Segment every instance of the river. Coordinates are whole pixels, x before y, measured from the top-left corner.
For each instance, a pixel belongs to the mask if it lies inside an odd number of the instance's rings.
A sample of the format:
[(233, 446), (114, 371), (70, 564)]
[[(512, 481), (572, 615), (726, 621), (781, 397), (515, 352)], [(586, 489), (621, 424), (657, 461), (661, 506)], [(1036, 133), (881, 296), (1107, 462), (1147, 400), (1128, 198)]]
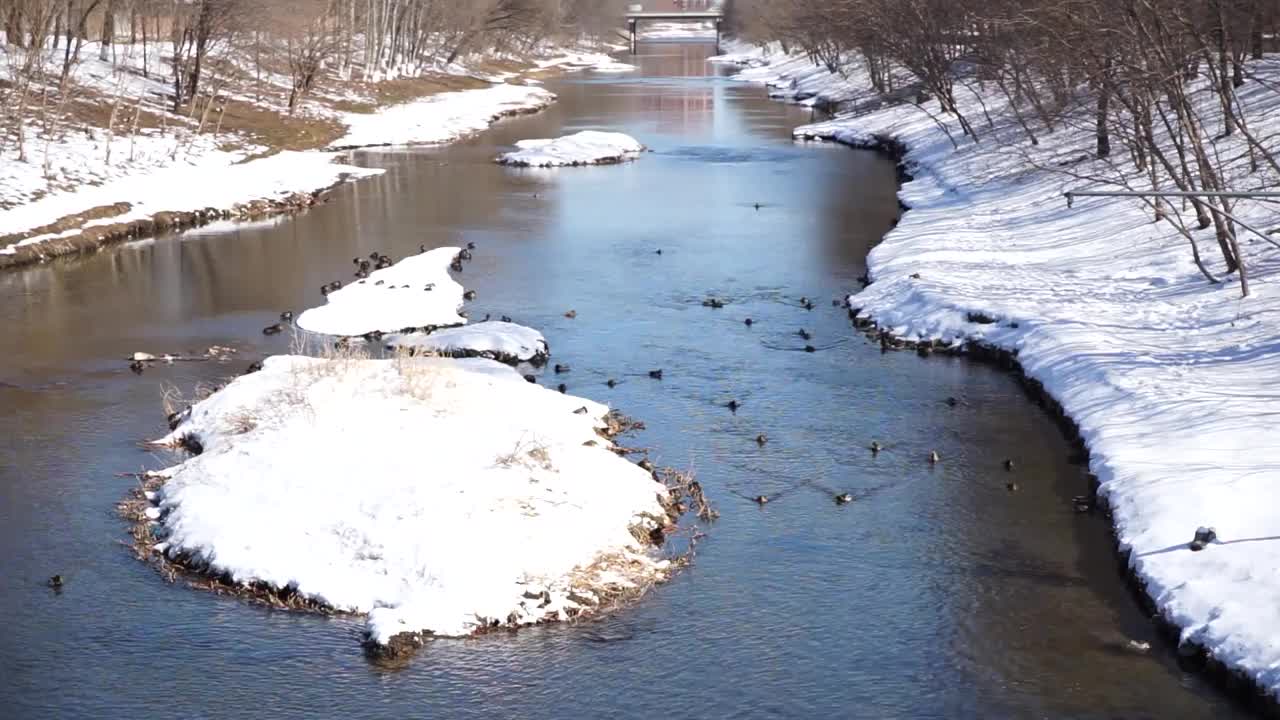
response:
[[(1182, 672), (1122, 583), (1104, 518), (1073, 513), (1070, 498), (1088, 488), (1060, 431), (1006, 373), (959, 359), (882, 352), (851, 329), (846, 311), (830, 302), (858, 286), (866, 255), (897, 215), (894, 167), (882, 157), (841, 147), (793, 144), (789, 132), (809, 111), (770, 102), (759, 89), (735, 84), (706, 62), (711, 45), (642, 44), (639, 72), (629, 76), (572, 76), (547, 83), (561, 101), (541, 114), (508, 120), (471, 141), (444, 148), (356, 153), (355, 162), (388, 169), (384, 176), (338, 189), (331, 201), (291, 220), (205, 228), (0, 276), (0, 321), (5, 330), (0, 387), (0, 611), (8, 620), (0, 641), (0, 716), (9, 717), (484, 717), (1230, 718), (1244, 715), (1195, 675)], [(289, 339), (259, 333), (279, 312), (321, 303), (320, 285), (351, 274), (350, 257), (380, 250), (399, 258), (427, 245), (477, 245), (461, 281), (478, 293), (470, 315), (506, 315), (543, 331), (568, 374), (541, 378), (645, 420), (649, 428), (625, 442), (651, 448), (656, 462), (694, 470), (720, 511), (691, 567), (635, 604), (597, 621), (463, 640), (436, 640), (397, 668), (374, 665), (360, 651), (361, 620), (269, 611), (166, 582), (130, 554), (114, 507), (134, 481), (116, 474), (168, 464), (137, 445), (164, 432), (160, 387), (212, 383), (266, 354), (288, 351)], [(589, 128), (628, 131), (653, 149), (632, 165), (547, 171), (503, 169), (490, 162), (502, 145)], [(130, 374), (126, 355), (200, 350), (215, 344), (240, 349), (233, 364), (186, 363)], [(57, 595), (43, 583), (56, 572), (68, 579)], [(831, 501), (836, 491), (860, 494), (850, 506)], [(1129, 640), (1152, 643), (1149, 654), (1125, 650)], [(701, 306), (709, 294), (727, 301), (723, 310)], [(819, 352), (803, 353), (802, 327)], [(774, 499), (762, 508), (747, 499), (762, 493)], [(935, 448), (944, 460), (932, 468), (925, 458)]]

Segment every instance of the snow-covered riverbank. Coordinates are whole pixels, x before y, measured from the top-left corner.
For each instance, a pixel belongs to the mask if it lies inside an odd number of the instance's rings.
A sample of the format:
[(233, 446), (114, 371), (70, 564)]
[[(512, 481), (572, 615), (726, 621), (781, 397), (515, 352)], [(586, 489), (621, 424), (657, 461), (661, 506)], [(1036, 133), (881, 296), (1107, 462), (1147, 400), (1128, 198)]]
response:
[[(15, 145), (0, 151), (0, 269), (97, 248), (103, 244), (226, 217), (253, 217), (307, 206), (332, 185), (380, 173), (343, 163), (330, 151), (375, 146), (447, 143), (480, 132), (502, 117), (538, 111), (555, 101), (555, 95), (509, 71), (492, 76), (489, 86), (440, 93), (363, 112), (335, 110), (345, 102), (372, 103), (370, 94), (322, 98), (303, 107), (298, 122), (335, 123), (346, 129), (323, 150), (284, 151), (262, 158), (274, 149), (232, 132), (215, 133), (221, 121), (176, 117), (126, 134), (117, 127), (115, 134), (85, 125), (83, 131), (51, 133), (46, 137), (30, 128), (23, 161)], [(152, 74), (144, 77), (140, 70), (143, 54), (137, 49), (122, 50), (116, 65), (96, 58), (96, 46), (88, 44), (72, 78), (89, 93), (97, 93), (108, 103), (134, 97), (118, 111), (123, 115), (156, 113), (167, 89), (162, 43), (151, 49)], [(590, 70), (609, 73), (632, 69), (599, 52), (551, 47), (542, 49), (531, 69), (537, 73)], [(242, 93), (227, 93), (259, 112), (283, 112)], [(439, 72), (480, 85), (465, 67), (449, 66)]]
[[(801, 59), (738, 46), (727, 60), (748, 66), (739, 78), (768, 85), (773, 96), (796, 102), (855, 106), (859, 114), (795, 130), (797, 138), (830, 140), (864, 148), (891, 137), (907, 148), (905, 162), (914, 177), (899, 193), (910, 210), (868, 257), (871, 285), (848, 300), (859, 313), (900, 338), (983, 343), (1015, 354), (1023, 369), (1059, 402), (1080, 430), (1123, 551), (1161, 616), (1181, 632), (1181, 639), (1276, 697), (1280, 694), (1280, 565), (1280, 443), (1272, 424), (1274, 382), (1280, 363), (1280, 253), (1262, 241), (1240, 238), (1251, 276), (1252, 296), (1242, 299), (1237, 283), (1209, 284), (1195, 268), (1186, 242), (1132, 201), (1082, 199), (1069, 208), (1061, 193), (1085, 183), (1052, 168), (1068, 168), (1078, 176), (1106, 171), (1092, 159), (1093, 139), (1087, 124), (1064, 125), (1032, 147), (1015, 127), (983, 125), (981, 145), (961, 139), (958, 150), (934, 120), (942, 120), (958, 139), (961, 131), (936, 104), (881, 106), (860, 66), (850, 65), (847, 80)], [(1269, 127), (1253, 128), (1262, 138), (1280, 129), (1280, 108), (1270, 108), (1276, 96), (1251, 81), (1239, 90), (1242, 103)], [(1268, 229), (1277, 223), (1265, 207), (1240, 205), (1243, 220)], [(1200, 553), (1187, 547), (1199, 526), (1215, 526), (1219, 540)], [(986, 94), (980, 99), (994, 118), (1008, 118), (1004, 98)], [(1274, 184), (1276, 179), (1242, 172), (1231, 181), (1245, 188)], [(1271, 57), (1252, 67), (1260, 78), (1280, 79), (1280, 64)], [(958, 86), (961, 101), (974, 118), (985, 118), (978, 98)], [(1198, 235), (1202, 248), (1215, 247), (1211, 228)]]

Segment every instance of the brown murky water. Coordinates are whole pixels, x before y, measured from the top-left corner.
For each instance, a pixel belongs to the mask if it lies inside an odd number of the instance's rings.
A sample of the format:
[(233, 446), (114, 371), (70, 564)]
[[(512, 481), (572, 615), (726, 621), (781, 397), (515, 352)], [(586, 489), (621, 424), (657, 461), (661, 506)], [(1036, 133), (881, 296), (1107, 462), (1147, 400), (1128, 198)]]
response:
[[(1057, 430), (1005, 374), (961, 361), (881, 353), (852, 332), (844, 312), (829, 302), (856, 286), (866, 253), (896, 213), (893, 168), (880, 158), (842, 148), (794, 145), (788, 134), (808, 113), (768, 102), (760, 91), (716, 78), (703, 45), (645, 45), (641, 72), (628, 77), (574, 77), (552, 84), (562, 102), (541, 115), (508, 121), (471, 142), (443, 149), (358, 154), (357, 161), (389, 169), (385, 176), (340, 190), (330, 203), (290, 221), (198, 231), (0, 276), (0, 321), (4, 334), (0, 387), (0, 582), (0, 717), (278, 717), (545, 717), (1229, 718), (1240, 712), (1177, 667), (1121, 584), (1103, 519), (1073, 515), (1068, 501), (1086, 485)], [(479, 293), (471, 315), (504, 314), (544, 330), (572, 392), (606, 401), (649, 423), (632, 444), (650, 446), (661, 463), (693, 468), (722, 512), (691, 569), (632, 608), (597, 622), (463, 641), (434, 641), (401, 670), (378, 669), (361, 655), (359, 621), (279, 613), (167, 584), (129, 556), (113, 506), (132, 482), (114, 473), (164, 464), (135, 445), (161, 432), (160, 386), (213, 381), (289, 344), (258, 332), (282, 310), (320, 303), (319, 285), (349, 273), (351, 256), (379, 249), (400, 257), (419, 247), (472, 241), (479, 247), (462, 279)], [(654, 149), (634, 165), (550, 172), (509, 170), (488, 162), (505, 143), (586, 128), (628, 131)], [(122, 358), (135, 351), (176, 352), (215, 344), (240, 348), (231, 365), (185, 364), (132, 376)], [(1015, 458), (1021, 493), (1006, 492), (1003, 458)], [(872, 492), (851, 506), (834, 506), (834, 491)], [(1147, 656), (1121, 650), (1129, 638), (1154, 644)], [(69, 578), (57, 596), (42, 584), (54, 572)], [(722, 311), (700, 306), (707, 293), (730, 299)], [(802, 326), (823, 351), (800, 353)], [(762, 493), (779, 495), (764, 509), (744, 499)], [(945, 459), (932, 470), (923, 459), (932, 447)], [(876, 458), (863, 448), (874, 439), (889, 447)], [(819, 301), (813, 312), (798, 307), (801, 295)], [(642, 376), (660, 366), (662, 383)]]

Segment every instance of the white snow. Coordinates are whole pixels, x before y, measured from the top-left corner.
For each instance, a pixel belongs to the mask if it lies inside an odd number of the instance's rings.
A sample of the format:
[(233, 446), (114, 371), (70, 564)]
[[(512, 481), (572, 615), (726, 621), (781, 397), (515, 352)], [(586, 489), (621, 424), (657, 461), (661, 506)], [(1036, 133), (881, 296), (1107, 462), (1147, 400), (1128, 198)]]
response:
[[(380, 174), (382, 170), (361, 168), (333, 162), (334, 157), (328, 154), (299, 152), (282, 152), (268, 157), (239, 164), (228, 164), (229, 154), (206, 155), (196, 164), (184, 164), (126, 176), (97, 185), (85, 185), (74, 191), (51, 194), (35, 201), (0, 212), (0, 235), (23, 232), (78, 212), (123, 201), (133, 205), (130, 210), (122, 214), (86, 223), (84, 227), (148, 218), (161, 211), (188, 212), (208, 208), (228, 209), (259, 199), (280, 199), (298, 192), (309, 192), (335, 184), (345, 178), (357, 178)], [(0, 248), (0, 254), (13, 254), (17, 248), (77, 234), (79, 229), (36, 236)]]
[(684, 20), (680, 21), (641, 21), (638, 32), (640, 40), (667, 40), (671, 41), (686, 40), (714, 40), (716, 33), (714, 22), (710, 21), (699, 21)]
[(600, 73), (623, 73), (636, 71), (638, 67), (617, 60), (611, 56), (603, 53), (588, 51), (569, 52), (539, 61), (535, 65), (540, 69), (550, 69), (554, 68), (572, 72), (587, 70)]
[(448, 356), (480, 356), (509, 363), (545, 360), (548, 354), (548, 345), (542, 334), (535, 329), (508, 322), (488, 321), (462, 327), (442, 329), (428, 334), (419, 333), (390, 335), (384, 339), (388, 349), (403, 349), (423, 354), (431, 353)]
[(623, 133), (594, 131), (583, 131), (554, 139), (529, 139), (516, 142), (517, 150), (502, 154), (495, 160), (501, 164), (529, 167), (571, 166), (616, 163), (633, 160), (643, 152), (644, 146), (634, 138)]
[(453, 141), (484, 129), (503, 116), (542, 109), (554, 102), (556, 95), (540, 87), (510, 84), (498, 84), (487, 88), (443, 93), (383, 109), (375, 113), (345, 113), (341, 119), (348, 127), (348, 134), (333, 143), (331, 147), (342, 148), (385, 145), (436, 144)]
[(466, 320), (457, 313), (463, 302), (464, 289), (448, 272), (449, 266), (461, 249), (452, 247), (443, 247), (405, 258), (389, 267), (374, 271), (365, 279), (355, 280), (328, 294), (326, 304), (303, 312), (296, 320), (298, 326), (310, 332), (338, 336), (359, 336), (373, 331), (394, 332), (411, 327), (431, 327), (461, 325)]
[[(100, 129), (68, 124), (47, 135), (34, 126), (27, 127), (26, 161), (19, 159), (16, 142), (0, 147), (0, 236), (23, 234), (92, 208), (124, 202), (133, 204), (131, 212), (0, 247), (0, 254), (14, 255), (20, 247), (77, 237), (84, 228), (152, 217), (158, 211), (186, 212), (209, 208), (228, 211), (241, 204), (319, 190), (342, 180), (380, 173), (347, 165), (332, 164), (330, 154), (287, 152), (252, 161), (266, 150), (245, 137), (224, 131), (215, 135), (218, 124), (213, 118), (201, 129), (200, 117), (166, 116), (167, 129), (142, 129), (132, 138), (125, 130), (136, 106), (153, 115), (167, 105), (170, 48), (165, 42), (147, 44), (149, 77), (142, 77), (143, 45), (119, 44), (111, 50), (114, 60), (97, 60), (98, 44), (86, 43), (70, 75), (74, 84), (86, 91), (72, 97), (72, 103), (119, 104), (115, 137)], [(338, 113), (321, 101), (337, 99), (372, 103), (374, 96), (356, 86), (317, 90), (297, 114), (335, 118), (348, 125), (348, 132), (332, 148), (448, 142), (479, 131), (506, 114), (539, 110), (555, 100), (554, 93), (530, 85), (496, 84), (486, 88), (444, 93), (369, 113)], [(264, 97), (259, 101), (252, 86), (230, 85), (221, 94), (279, 113), (285, 111), (272, 98), (283, 97), (289, 78), (267, 74)], [(548, 68), (579, 62), (605, 70), (615, 61), (602, 53), (543, 46), (535, 52), (554, 57)], [(0, 66), (20, 66), (22, 49), (0, 44)], [(41, 61), (49, 68), (59, 67), (62, 53), (49, 50)], [(460, 64), (436, 69), (449, 74), (473, 74)], [(405, 68), (386, 70), (386, 77), (410, 74)], [(230, 53), (227, 62), (244, 60)]]
[(194, 433), (204, 452), (173, 468), (158, 494), (160, 548), (172, 557), (182, 556), (242, 583), (261, 582), (295, 591), (337, 609), (368, 614), (369, 637), (381, 644), (404, 632), (459, 636), (494, 622), (517, 625), (564, 618), (585, 599), (607, 586), (624, 589), (659, 578), (668, 570), (631, 536), (630, 527), (652, 528), (663, 522), (665, 489), (647, 472), (607, 449), (611, 444), (596, 433), (608, 408), (525, 382), (513, 369), (488, 360), (424, 358), (375, 360), (269, 357), (261, 371), (239, 378), (199, 404), (165, 442)]
[[(1046, 170), (1066, 161), (1080, 175), (1110, 172), (1093, 158), (1088, 120), (1041, 135), (1041, 146), (1033, 148), (1008, 119), (1007, 102), (992, 93), (981, 98), (1000, 125), (989, 129), (977, 100), (967, 88), (956, 89), (983, 137), (980, 146), (962, 139), (957, 151), (927, 113), (910, 105), (878, 108), (861, 67), (845, 67), (849, 80), (814, 69), (803, 58), (770, 57), (744, 47), (738, 60), (756, 65), (745, 78), (793, 93), (861, 101), (862, 114), (796, 130), (796, 135), (859, 145), (882, 133), (905, 143), (914, 180), (902, 186), (901, 198), (912, 208), (869, 256), (872, 285), (850, 298), (851, 305), (902, 337), (931, 339), (974, 339), (1016, 352), (1024, 370), (1056, 398), (1081, 429), (1123, 548), (1162, 615), (1218, 660), (1280, 696), (1280, 481), (1280, 438), (1273, 418), (1280, 358), (1280, 251), (1242, 233), (1243, 251), (1252, 272), (1252, 296), (1243, 299), (1234, 275), (1221, 285), (1209, 285), (1192, 264), (1187, 242), (1129, 200), (1080, 199), (1069, 209), (1060, 193), (1084, 182)], [(1239, 91), (1256, 133), (1274, 149), (1280, 116), (1276, 93), (1251, 80)], [(1278, 178), (1240, 168), (1226, 182), (1236, 187), (1274, 187)], [(1237, 207), (1246, 222), (1269, 229), (1277, 222), (1265, 207), (1243, 203)], [(1220, 541), (1199, 553), (1186, 546), (1201, 525), (1216, 527)], [(1250, 65), (1259, 78), (1280, 79), (1280, 63), (1272, 58)], [(1236, 138), (1218, 139), (1223, 157), (1244, 157)], [(1216, 245), (1210, 229), (1197, 235), (1202, 252), (1213, 259)], [(996, 320), (988, 325), (968, 321), (971, 311)], [(944, 118), (954, 135), (961, 136), (954, 119)], [(943, 119), (935, 101), (924, 107)]]

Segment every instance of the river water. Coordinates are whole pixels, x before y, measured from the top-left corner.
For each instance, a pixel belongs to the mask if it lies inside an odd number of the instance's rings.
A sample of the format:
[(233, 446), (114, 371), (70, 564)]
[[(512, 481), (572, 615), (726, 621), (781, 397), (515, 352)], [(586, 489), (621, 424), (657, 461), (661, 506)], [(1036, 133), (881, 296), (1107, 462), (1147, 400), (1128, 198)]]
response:
[[(292, 220), (194, 231), (0, 276), (0, 326), (5, 327), (0, 385), (0, 590), (0, 717), (503, 717), (1230, 718), (1241, 712), (1176, 664), (1120, 581), (1103, 518), (1073, 514), (1069, 499), (1087, 486), (1059, 431), (1006, 374), (961, 360), (882, 352), (855, 333), (831, 300), (856, 287), (867, 253), (896, 216), (894, 167), (875, 155), (832, 146), (795, 145), (788, 134), (809, 112), (767, 101), (760, 90), (728, 82), (707, 62), (708, 44), (642, 45), (641, 72), (625, 77), (576, 76), (549, 83), (562, 100), (543, 114), (506, 121), (472, 141), (445, 148), (356, 154), (356, 162), (389, 169), (385, 176), (337, 190), (330, 202)], [(633, 606), (598, 621), (467, 640), (435, 641), (397, 669), (371, 664), (360, 649), (360, 620), (273, 612), (165, 582), (124, 548), (125, 527), (112, 510), (134, 481), (115, 474), (168, 463), (136, 444), (164, 432), (160, 386), (212, 382), (289, 343), (258, 332), (284, 309), (319, 304), (321, 284), (350, 275), (350, 258), (376, 249), (401, 257), (418, 246), (477, 244), (462, 281), (478, 292), (471, 317), (509, 315), (544, 332), (568, 375), (543, 377), (648, 422), (627, 444), (649, 447), (656, 462), (694, 470), (723, 515), (699, 546), (693, 566)], [(628, 131), (654, 150), (632, 165), (547, 172), (498, 168), (490, 162), (502, 145), (589, 128)], [(122, 359), (134, 351), (179, 352), (216, 344), (241, 350), (231, 365), (187, 363), (131, 375)], [(866, 495), (847, 507), (832, 503), (836, 491)], [(68, 579), (59, 595), (43, 585), (54, 572)], [(1152, 643), (1147, 655), (1124, 650), (1128, 640)], [(701, 306), (708, 294), (727, 300), (724, 310)], [(820, 351), (803, 353), (802, 327)], [(874, 439), (888, 447), (876, 457), (865, 449)], [(936, 468), (925, 462), (931, 448), (944, 458)], [(746, 498), (772, 495), (764, 508)]]

